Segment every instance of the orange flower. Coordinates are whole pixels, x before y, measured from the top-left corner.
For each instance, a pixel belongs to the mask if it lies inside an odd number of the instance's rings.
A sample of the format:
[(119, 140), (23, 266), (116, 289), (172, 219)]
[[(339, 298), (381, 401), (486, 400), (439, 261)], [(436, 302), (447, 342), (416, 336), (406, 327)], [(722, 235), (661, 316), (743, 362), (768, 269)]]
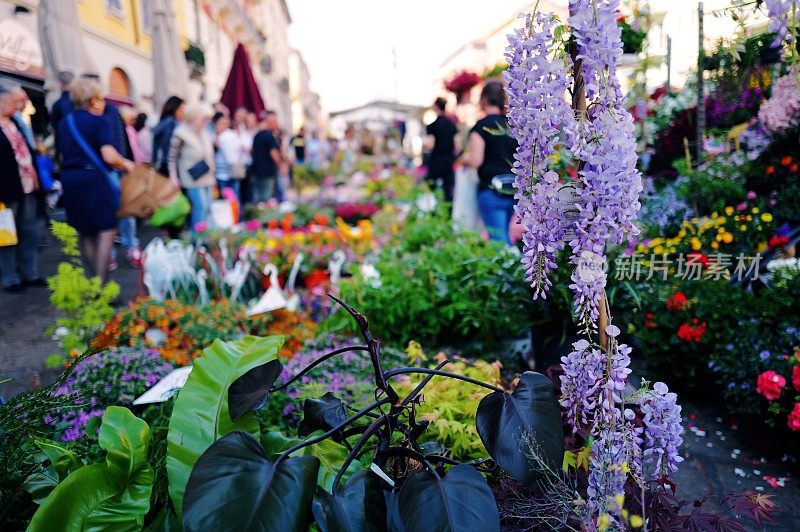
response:
[(789, 166), (792, 162), (792, 157), (788, 155), (786, 156), (784, 156), (781, 160), (781, 165), (785, 166)]
[(771, 165), (766, 168), (766, 173), (767, 175), (771, 175), (773, 174), (775, 170), (774, 166)]
[(790, 171), (795, 172), (799, 171), (798, 170), (798, 165), (799, 164), (795, 163), (790, 166)]

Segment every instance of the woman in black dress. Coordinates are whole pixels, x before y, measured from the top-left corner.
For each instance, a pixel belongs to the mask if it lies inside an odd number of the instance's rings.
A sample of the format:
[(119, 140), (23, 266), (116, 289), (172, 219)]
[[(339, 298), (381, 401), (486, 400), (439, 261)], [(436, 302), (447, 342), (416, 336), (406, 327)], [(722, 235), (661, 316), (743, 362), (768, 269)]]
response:
[[(96, 80), (82, 78), (73, 82), (70, 87), (70, 94), (75, 110), (60, 123), (57, 136), (59, 152), (61, 156), (61, 176), (67, 220), (79, 233), (85, 261), (91, 273), (105, 282), (118, 224), (116, 213), (119, 207), (120, 193), (110, 170), (131, 170), (134, 164), (121, 156), (113, 146), (113, 138), (110, 125), (103, 116), (105, 102), (100, 84)], [(83, 137), (87, 146), (82, 146), (79, 137)], [(78, 135), (73, 134), (71, 124), (76, 128)]]

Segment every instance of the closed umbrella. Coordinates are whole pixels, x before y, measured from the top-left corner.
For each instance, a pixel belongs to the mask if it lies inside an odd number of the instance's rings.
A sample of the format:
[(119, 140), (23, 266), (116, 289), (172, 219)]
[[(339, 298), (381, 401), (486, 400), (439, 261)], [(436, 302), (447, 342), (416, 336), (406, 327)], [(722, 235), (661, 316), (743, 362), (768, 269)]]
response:
[(38, 21), (39, 39), (41, 44), (47, 77), (45, 87), (48, 92), (48, 104), (60, 96), (57, 81), (58, 73), (62, 71), (71, 71), (77, 75), (87, 72), (95, 72), (94, 67), (84, 47), (80, 28), (76, 2), (60, 0), (40, 0), (38, 11)]
[(154, 73), (154, 89), (153, 98), (155, 109), (159, 111), (164, 102), (172, 95), (176, 95), (185, 99), (188, 95), (188, 67), (179, 42), (172, 0), (155, 0), (151, 1), (152, 9), (152, 58)]
[(221, 96), (220, 101), (232, 111), (238, 108), (243, 107), (257, 115), (265, 110), (265, 106), (253, 74), (248, 54), (243, 44), (239, 43), (235, 51), (229, 75)]

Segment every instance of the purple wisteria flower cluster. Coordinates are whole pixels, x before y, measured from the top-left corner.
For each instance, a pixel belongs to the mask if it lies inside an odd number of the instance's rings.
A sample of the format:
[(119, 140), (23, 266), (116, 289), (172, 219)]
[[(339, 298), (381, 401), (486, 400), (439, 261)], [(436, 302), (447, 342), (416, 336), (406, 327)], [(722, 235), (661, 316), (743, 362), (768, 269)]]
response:
[(126, 406), (175, 368), (171, 364), (163, 360), (159, 352), (153, 349), (119, 347), (95, 354), (81, 360), (64, 383), (53, 393), (57, 396), (70, 399), (64, 403), (71, 405), (45, 415), (44, 422), (53, 427), (62, 442), (74, 441), (85, 435), (86, 424), (94, 417), (101, 418), (106, 408), (113, 405)]
[[(576, 266), (572, 278), (579, 321), (586, 330), (593, 329), (606, 281), (604, 270), (599, 266), (587, 274), (583, 266), (587, 261), (593, 266), (604, 262), (606, 241), (618, 243), (635, 238), (638, 233), (635, 222), (639, 207), (638, 195), (641, 190), (641, 177), (636, 167), (634, 120), (625, 108), (616, 74), (616, 66), (622, 52), (619, 27), (616, 22), (617, 0), (571, 0), (569, 21), (586, 90), (587, 110), (573, 110), (565, 96), (574, 83), (573, 62), (566, 48), (569, 41), (562, 37), (566, 30), (552, 14), (527, 15), (524, 27), (510, 35), (506, 56), (510, 67), (505, 74), (508, 85), (509, 105), (508, 120), (519, 146), (515, 159), (514, 171), (517, 177), (517, 211), (524, 229), (524, 264), (536, 298), (545, 296), (551, 285), (548, 275), (556, 266), (555, 255), (568, 242), (572, 250), (571, 263)], [(578, 179), (573, 182), (561, 182), (557, 174), (548, 168), (560, 143), (580, 162)]]
[[(680, 460), (680, 410), (673, 395), (659, 388), (648, 396), (644, 427), (635, 425), (636, 414), (626, 407), (625, 391), (630, 370), (630, 347), (618, 343), (619, 327), (605, 326), (606, 343), (602, 346), (589, 341), (597, 326), (607, 278), (602, 267), (607, 243), (633, 242), (639, 232), (635, 224), (640, 206), (641, 176), (636, 167), (637, 161), (634, 122), (624, 103), (615, 69), (623, 51), (617, 18), (618, 0), (570, 0), (568, 26), (561, 25), (556, 17), (540, 13), (525, 18), (525, 26), (509, 36), (507, 81), (509, 100), (508, 120), (519, 147), (515, 160), (518, 212), (524, 228), (524, 265), (536, 297), (544, 297), (551, 284), (547, 275), (556, 267), (555, 254), (568, 243), (571, 249), (572, 282), (577, 314), (586, 338), (574, 343), (572, 352), (562, 359), (562, 404), (574, 431), (586, 431), (592, 438), (588, 494), (584, 518), (586, 525), (620, 520), (625, 485), (629, 478), (642, 483), (644, 459), (654, 460), (657, 469), (669, 472)], [(578, 162), (578, 178), (573, 182), (564, 182), (548, 167), (559, 144)], [(574, 88), (578, 74), (584, 81), (586, 105), (574, 110), (565, 97)], [(576, 104), (582, 99), (573, 93)], [(564, 37), (569, 31), (573, 40)]]
[(795, 37), (791, 28), (797, 28), (797, 21), (800, 21), (800, 0), (763, 0), (767, 10), (767, 14), (770, 19), (769, 27), (769, 31), (777, 33), (776, 44), (785, 41), (790, 44), (793, 42)]
[(656, 382), (651, 392), (644, 397), (641, 407), (644, 417), (646, 446), (644, 450), (645, 463), (654, 465), (651, 479), (656, 479), (677, 471), (678, 465), (683, 459), (678, 452), (683, 440), (683, 428), (681, 424), (681, 408), (677, 403), (677, 395), (673, 392), (669, 392), (667, 385), (662, 382)]

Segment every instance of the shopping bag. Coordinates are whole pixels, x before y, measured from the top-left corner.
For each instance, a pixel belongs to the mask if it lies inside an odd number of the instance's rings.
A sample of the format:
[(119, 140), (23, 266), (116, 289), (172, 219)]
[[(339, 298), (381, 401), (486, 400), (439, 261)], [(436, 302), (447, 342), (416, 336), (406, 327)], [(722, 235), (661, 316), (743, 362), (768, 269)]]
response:
[(157, 208), (150, 219), (150, 224), (155, 227), (175, 226), (178, 227), (184, 225), (187, 217), (191, 210), (191, 204), (183, 193), (178, 193), (172, 200)]
[(159, 174), (150, 165), (139, 165), (121, 179), (121, 196), (120, 207), (117, 213), (117, 217), (132, 216), (143, 218), (150, 217), (159, 207), (167, 205), (179, 191), (170, 179)]
[(0, 203), (0, 247), (13, 246), (18, 244), (18, 240), (15, 222), (14, 214), (12, 209), (6, 208), (4, 204)]
[(467, 229), (475, 230), (479, 228), (479, 223), (480, 217), (477, 202), (477, 189), (478, 179), (476, 171), (474, 169), (461, 166), (456, 172), (456, 177), (452, 215), (453, 219), (459, 222)]

